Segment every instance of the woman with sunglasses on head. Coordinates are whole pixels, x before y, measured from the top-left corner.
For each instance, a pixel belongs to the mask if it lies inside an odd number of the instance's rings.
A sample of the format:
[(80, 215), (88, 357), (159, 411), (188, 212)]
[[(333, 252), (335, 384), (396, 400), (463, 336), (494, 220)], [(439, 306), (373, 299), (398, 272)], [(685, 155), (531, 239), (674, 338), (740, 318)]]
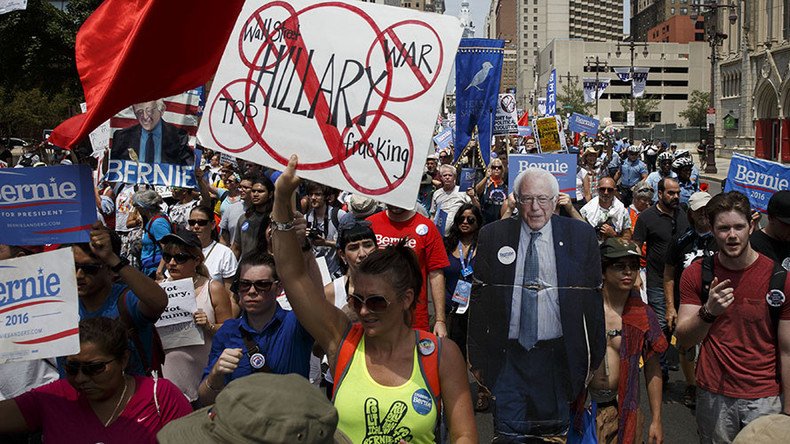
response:
[(500, 158), (493, 158), (486, 172), (486, 177), (481, 180), (475, 187), (475, 192), (480, 198), (481, 207), (484, 219), (480, 222), (480, 226), (501, 219), (501, 207), (506, 202), (508, 194), (507, 178), (504, 165)]
[(37, 431), (43, 431), (43, 443), (103, 442), (122, 443), (156, 443), (156, 434), (166, 423), (192, 412), (190, 405), (175, 385), (166, 379), (127, 375), (124, 371), (129, 359), (128, 342), (126, 329), (120, 321), (102, 317), (80, 320), (79, 327), (80, 353), (66, 357), (64, 368), (67, 377), (43, 386), (9, 400), (0, 401), (0, 434)]
[(211, 349), (212, 338), (225, 321), (231, 318), (231, 306), (230, 297), (220, 281), (211, 279), (205, 266), (200, 242), (195, 233), (180, 228), (176, 233), (165, 236), (162, 240), (163, 250), (163, 259), (169, 276), (168, 281), (191, 279), (194, 283), (197, 311), (193, 314), (195, 323), (203, 340), (203, 344), (180, 346), (168, 349), (167, 338), (174, 336), (183, 338), (182, 324), (177, 324), (158, 328), (166, 351), (163, 374), (180, 388), (190, 402), (196, 401), (206, 359)]
[(448, 420), (451, 442), (478, 442), (465, 364), (462, 354), (455, 343), (411, 328), (411, 319), (417, 296), (422, 286), (422, 277), (416, 256), (405, 238), (395, 245), (373, 252), (359, 264), (354, 276), (354, 291), (348, 295), (348, 302), (361, 322), (353, 324), (344, 313), (324, 298), (315, 260), (308, 250), (303, 257), (294, 254), (305, 242), (300, 232), (305, 224), (303, 218), (295, 219), (291, 201), (299, 182), (295, 174), (298, 159), (292, 155), (287, 168), (277, 181), (272, 215), (273, 233), (273, 247), (286, 294), (300, 321), (327, 353), (332, 373), (337, 375), (333, 402), (339, 413), (339, 428), (354, 441), (398, 442), (402, 439), (415, 443), (435, 442), (434, 432), (442, 403)]
[[(237, 270), (238, 262), (235, 256), (228, 246), (223, 245), (217, 241), (216, 222), (213, 213), (209, 207), (200, 206), (193, 209), (190, 213), (187, 221), (188, 229), (196, 234), (200, 241), (204, 258), (204, 264), (208, 270), (209, 276), (213, 279), (223, 283), (229, 293), (232, 282)], [(234, 315), (238, 315), (238, 311), (234, 311)]]
[(239, 266), (239, 279), (234, 283), (235, 297), (242, 311), (240, 318), (227, 320), (214, 337), (208, 359), (208, 363), (203, 372), (203, 380), (199, 388), (201, 405), (211, 405), (220, 391), (233, 380), (258, 372), (269, 372), (279, 374), (297, 373), (307, 378), (310, 370), (310, 358), (314, 340), (297, 319), (294, 312), (283, 309), (276, 301), (282, 290), (272, 255), (259, 251), (254, 251), (241, 259)]

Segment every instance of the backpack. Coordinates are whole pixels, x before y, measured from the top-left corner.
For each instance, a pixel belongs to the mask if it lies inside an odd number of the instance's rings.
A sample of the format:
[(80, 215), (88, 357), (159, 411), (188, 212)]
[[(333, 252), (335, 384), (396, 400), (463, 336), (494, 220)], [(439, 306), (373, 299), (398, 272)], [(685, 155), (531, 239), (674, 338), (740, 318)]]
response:
[(162, 376), (162, 369), (165, 359), (165, 352), (160, 337), (156, 328), (152, 328), (151, 362), (148, 361), (140, 334), (133, 321), (126, 304), (126, 296), (129, 291), (128, 286), (119, 296), (117, 304), (118, 304), (119, 318), (127, 328), (128, 335), (135, 347), (146, 374)]
[[(441, 390), (439, 376), (439, 359), (441, 354), (442, 342), (436, 335), (420, 330), (415, 330), (417, 335), (419, 367), (437, 406), (437, 411), (441, 411)], [(362, 326), (358, 323), (353, 323), (343, 340), (338, 351), (335, 369), (336, 377), (332, 396), (333, 400), (351, 365), (355, 351), (364, 333)], [(434, 350), (424, 355), (423, 350)]]

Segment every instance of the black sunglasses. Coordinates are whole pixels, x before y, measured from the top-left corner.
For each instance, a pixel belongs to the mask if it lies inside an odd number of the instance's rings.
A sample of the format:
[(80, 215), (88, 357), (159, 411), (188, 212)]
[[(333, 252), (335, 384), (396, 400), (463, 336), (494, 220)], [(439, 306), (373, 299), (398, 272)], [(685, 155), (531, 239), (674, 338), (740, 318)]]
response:
[(93, 275), (97, 274), (100, 270), (104, 268), (104, 265), (100, 264), (75, 264), (75, 273), (81, 270), (84, 274), (89, 275)]
[(466, 223), (472, 225), (470, 224), (475, 224), (478, 222), (477, 221), (476, 217), (472, 216), (462, 216), (460, 220), (461, 223)]
[(261, 280), (252, 281), (248, 280), (239, 280), (237, 283), (237, 291), (243, 294), (248, 293), (251, 287), (255, 288), (256, 292), (261, 293), (269, 292), (277, 281)]
[(504, 168), (501, 166), (492, 166), (491, 169), (501, 170)]
[(197, 225), (203, 227), (203, 226), (207, 226), (209, 222), (209, 220), (197, 219), (188, 219), (187, 223), (191, 226)]
[(612, 192), (612, 194), (615, 190), (615, 188), (605, 187), (599, 187), (598, 190), (599, 192), (604, 193), (608, 193)]
[(347, 303), (357, 312), (362, 309), (363, 305), (372, 313), (380, 313), (386, 311), (390, 303), (385, 297), (378, 295), (370, 296), (364, 299), (358, 295), (354, 294), (349, 294), (347, 298)]
[(175, 259), (176, 263), (180, 265), (185, 263), (190, 260), (194, 260), (196, 258), (190, 254), (182, 253), (174, 254), (164, 253), (163, 252), (162, 257), (165, 263), (169, 263), (171, 260)]
[(112, 360), (101, 362), (89, 362), (85, 363), (83, 362), (66, 360), (64, 366), (64, 371), (70, 376), (76, 376), (81, 371), (86, 376), (90, 377), (95, 376), (105, 371), (108, 363), (115, 361), (115, 359), (110, 359)]

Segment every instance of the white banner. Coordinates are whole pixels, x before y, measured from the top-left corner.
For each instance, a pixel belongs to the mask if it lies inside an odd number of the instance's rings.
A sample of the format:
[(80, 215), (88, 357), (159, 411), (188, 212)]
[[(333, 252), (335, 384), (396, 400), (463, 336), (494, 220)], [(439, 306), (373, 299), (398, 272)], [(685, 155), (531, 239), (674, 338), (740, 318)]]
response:
[(27, 0), (0, 0), (0, 14), (7, 13), (16, 10), (25, 10), (27, 5)]
[(646, 84), (650, 67), (634, 67), (633, 80), (633, 98), (639, 98), (643, 96), (646, 88)]
[(497, 106), (494, 121), (493, 135), (518, 135), (518, 117), (516, 107), (516, 102), (515, 95), (510, 93), (499, 94), (497, 102)]
[(613, 68), (618, 77), (620, 81), (625, 82), (631, 81), (631, 74), (630, 67), (615, 67)]
[(248, 0), (231, 34), (207, 101), (206, 111), (198, 130), (199, 139), (208, 147), (276, 169), (283, 169), (292, 153), (300, 156), (299, 176), (405, 208), (414, 206), (436, 119), (436, 113), (441, 105), (462, 33), (458, 18), (375, 4), (346, 0), (321, 1), (290, 0), (286, 3), (261, 0)]
[(0, 364), (11, 362), (33, 360), (61, 356), (73, 355), (79, 352), (78, 324), (79, 320), (76, 276), (72, 251), (67, 248), (24, 257), (0, 261), (0, 354)]
[(174, 281), (162, 282), (159, 285), (164, 289), (168, 296), (168, 305), (164, 312), (156, 323), (156, 327), (160, 327), (187, 322), (193, 319), (193, 315), (197, 309), (194, 285), (192, 279), (187, 278)]

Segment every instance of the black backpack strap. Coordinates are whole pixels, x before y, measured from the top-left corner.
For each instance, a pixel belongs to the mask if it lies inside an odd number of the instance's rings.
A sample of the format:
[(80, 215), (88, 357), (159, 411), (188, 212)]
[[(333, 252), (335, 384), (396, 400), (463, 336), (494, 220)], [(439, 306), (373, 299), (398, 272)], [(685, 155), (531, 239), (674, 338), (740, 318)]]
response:
[(118, 298), (117, 304), (118, 306), (119, 318), (126, 327), (129, 335), (129, 339), (133, 342), (139, 358), (146, 373), (150, 373), (151, 369), (139, 333), (128, 310), (128, 307), (126, 303), (126, 296), (130, 290), (127, 286), (121, 293)]
[(778, 331), (778, 327), (781, 314), (785, 299), (788, 296), (784, 294), (785, 283), (787, 278), (787, 269), (786, 271), (780, 262), (774, 262), (774, 266), (769, 284), (769, 290), (771, 293), (780, 292), (782, 303), (775, 305), (769, 304), (769, 308), (770, 316), (774, 330), (774, 331)]
[(714, 255), (707, 255), (707, 254), (703, 256), (701, 266), (702, 282), (700, 298), (702, 305), (705, 305), (709, 297), (709, 295), (711, 284), (714, 278), (713, 267), (714, 269)]
[[(239, 329), (243, 340), (247, 349), (246, 355), (250, 362), (250, 366), (253, 373), (263, 372), (264, 373), (271, 373), (272, 371), (268, 364), (265, 360), (265, 356), (260, 352), (260, 348), (254, 340), (251, 334), (245, 330), (240, 325)], [(252, 364), (253, 356), (260, 353), (260, 356), (264, 356), (264, 363), (262, 367), (257, 368)]]

